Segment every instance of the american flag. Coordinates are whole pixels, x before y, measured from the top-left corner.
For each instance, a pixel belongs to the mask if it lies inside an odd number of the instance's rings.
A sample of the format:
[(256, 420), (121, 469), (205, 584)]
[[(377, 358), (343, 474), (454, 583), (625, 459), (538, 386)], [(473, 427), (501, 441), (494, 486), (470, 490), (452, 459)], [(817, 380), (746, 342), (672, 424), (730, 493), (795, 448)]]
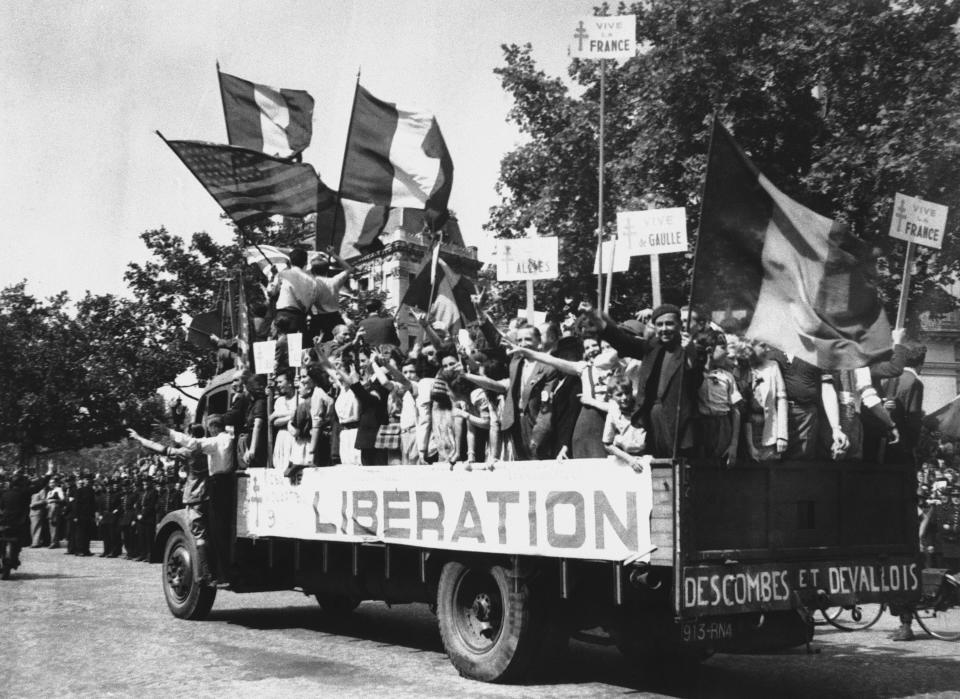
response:
[(164, 140), (169, 146), (239, 227), (273, 215), (302, 217), (333, 205), (334, 194), (319, 178), (311, 165), (303, 163), (292, 163), (259, 152), (237, 147), (194, 141)]

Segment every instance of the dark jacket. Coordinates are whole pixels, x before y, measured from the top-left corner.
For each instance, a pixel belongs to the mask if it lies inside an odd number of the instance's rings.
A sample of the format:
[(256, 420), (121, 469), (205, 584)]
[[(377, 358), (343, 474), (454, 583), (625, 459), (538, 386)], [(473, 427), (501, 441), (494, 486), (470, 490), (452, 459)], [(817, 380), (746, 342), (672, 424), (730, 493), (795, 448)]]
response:
[(510, 363), (508, 392), (504, 401), (501, 419), (501, 433), (513, 431), (514, 445), (519, 459), (550, 458), (556, 456), (557, 451), (551, 424), (553, 393), (559, 378), (557, 371), (537, 361), (526, 382), (522, 382), (522, 365), (526, 360), (516, 356)]
[(375, 447), (376, 439), (380, 426), (389, 423), (387, 403), (388, 390), (376, 382), (368, 389), (360, 383), (350, 385), (360, 404), (356, 441), (355, 449), (370, 449)]
[(638, 378), (638, 394), (635, 398), (637, 407), (632, 417), (632, 424), (647, 429), (649, 450), (655, 458), (674, 457), (674, 445), (681, 449), (691, 446), (690, 428), (697, 409), (697, 391), (703, 379), (703, 364), (694, 342), (674, 350), (674, 361), (670, 362), (669, 375), (661, 381), (660, 376), (668, 355), (668, 348), (656, 338), (646, 340), (627, 333), (612, 324), (608, 324), (601, 333), (601, 338), (609, 342), (621, 356), (639, 358), (642, 362)]

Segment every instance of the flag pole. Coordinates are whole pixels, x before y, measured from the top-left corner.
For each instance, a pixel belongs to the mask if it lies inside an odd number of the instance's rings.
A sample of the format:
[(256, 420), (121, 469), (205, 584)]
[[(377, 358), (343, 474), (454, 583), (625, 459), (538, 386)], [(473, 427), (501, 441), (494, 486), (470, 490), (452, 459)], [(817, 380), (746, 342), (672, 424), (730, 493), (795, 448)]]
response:
[(608, 312), (611, 300), (614, 268), (614, 257), (616, 256), (617, 250), (618, 238), (614, 238), (612, 242), (613, 246), (609, 268), (607, 272), (607, 281), (605, 293), (605, 299), (603, 308), (604, 312)]
[[(602, 251), (603, 229), (604, 164), (604, 137), (605, 103), (605, 75), (606, 59), (601, 59), (599, 119), (599, 157), (598, 180), (598, 212), (597, 245), (598, 272), (597, 281), (597, 302), (599, 307), (603, 302), (603, 260)], [(607, 311), (607, 305), (602, 305), (603, 310)]]
[[(330, 244), (333, 245), (333, 238), (336, 234), (336, 230), (342, 207), (342, 196), (341, 191), (343, 183), (344, 173), (346, 172), (350, 143), (354, 122), (355, 111), (361, 73), (361, 68), (359, 65), (356, 77), (355, 89), (348, 126), (341, 169), (331, 227), (330, 236), (331, 234)], [(319, 215), (319, 211), (315, 221), (315, 247), (320, 250)]]
[(909, 293), (912, 276), (912, 265), (916, 246), (914, 242), (908, 240), (904, 264), (904, 271), (902, 277), (902, 284), (900, 293), (898, 310), (896, 319), (895, 328), (900, 329), (904, 328)]

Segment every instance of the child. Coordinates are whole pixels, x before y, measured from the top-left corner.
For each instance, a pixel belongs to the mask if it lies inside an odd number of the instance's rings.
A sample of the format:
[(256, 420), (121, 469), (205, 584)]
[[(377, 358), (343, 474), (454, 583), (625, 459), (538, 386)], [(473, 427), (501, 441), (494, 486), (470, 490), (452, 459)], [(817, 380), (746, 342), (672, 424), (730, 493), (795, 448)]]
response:
[(768, 356), (769, 347), (764, 342), (755, 342), (751, 348), (749, 380), (751, 390), (749, 394), (749, 415), (744, 429), (747, 442), (747, 448), (752, 459), (756, 461), (766, 461), (778, 459), (788, 448), (788, 406), (785, 385), (778, 363)]
[(698, 435), (697, 442), (701, 456), (717, 458), (728, 467), (735, 465), (740, 428), (740, 411), (736, 408), (742, 399), (731, 369), (731, 360), (727, 353), (727, 342), (723, 332), (708, 330), (705, 337), (707, 360), (703, 381), (698, 390), (698, 407), (699, 417), (696, 423)]
[(637, 457), (643, 453), (646, 447), (646, 430), (633, 425), (630, 418), (635, 408), (635, 404), (631, 381), (622, 377), (609, 380), (608, 387), (609, 399), (606, 404), (607, 413), (603, 431), (602, 440), (607, 453), (614, 455), (630, 464), (635, 471), (639, 472), (643, 471), (643, 461)]

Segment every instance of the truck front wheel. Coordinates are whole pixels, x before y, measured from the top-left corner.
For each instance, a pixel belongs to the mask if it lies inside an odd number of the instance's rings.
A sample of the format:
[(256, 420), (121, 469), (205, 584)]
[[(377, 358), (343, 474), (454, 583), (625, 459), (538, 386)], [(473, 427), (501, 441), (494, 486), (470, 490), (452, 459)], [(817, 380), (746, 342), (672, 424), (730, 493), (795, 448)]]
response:
[(165, 598), (169, 609), (174, 616), (183, 619), (198, 620), (206, 617), (213, 605), (217, 589), (196, 580), (195, 568), (198, 563), (196, 549), (187, 535), (180, 529), (171, 534), (166, 543), (163, 562), (162, 579)]
[(508, 682), (520, 680), (527, 672), (537, 656), (544, 626), (544, 615), (536, 604), (526, 580), (513, 578), (504, 567), (497, 565), (468, 565), (455, 560), (444, 564), (439, 580), (437, 606), (440, 633), (450, 660), (463, 677), (488, 682)]

